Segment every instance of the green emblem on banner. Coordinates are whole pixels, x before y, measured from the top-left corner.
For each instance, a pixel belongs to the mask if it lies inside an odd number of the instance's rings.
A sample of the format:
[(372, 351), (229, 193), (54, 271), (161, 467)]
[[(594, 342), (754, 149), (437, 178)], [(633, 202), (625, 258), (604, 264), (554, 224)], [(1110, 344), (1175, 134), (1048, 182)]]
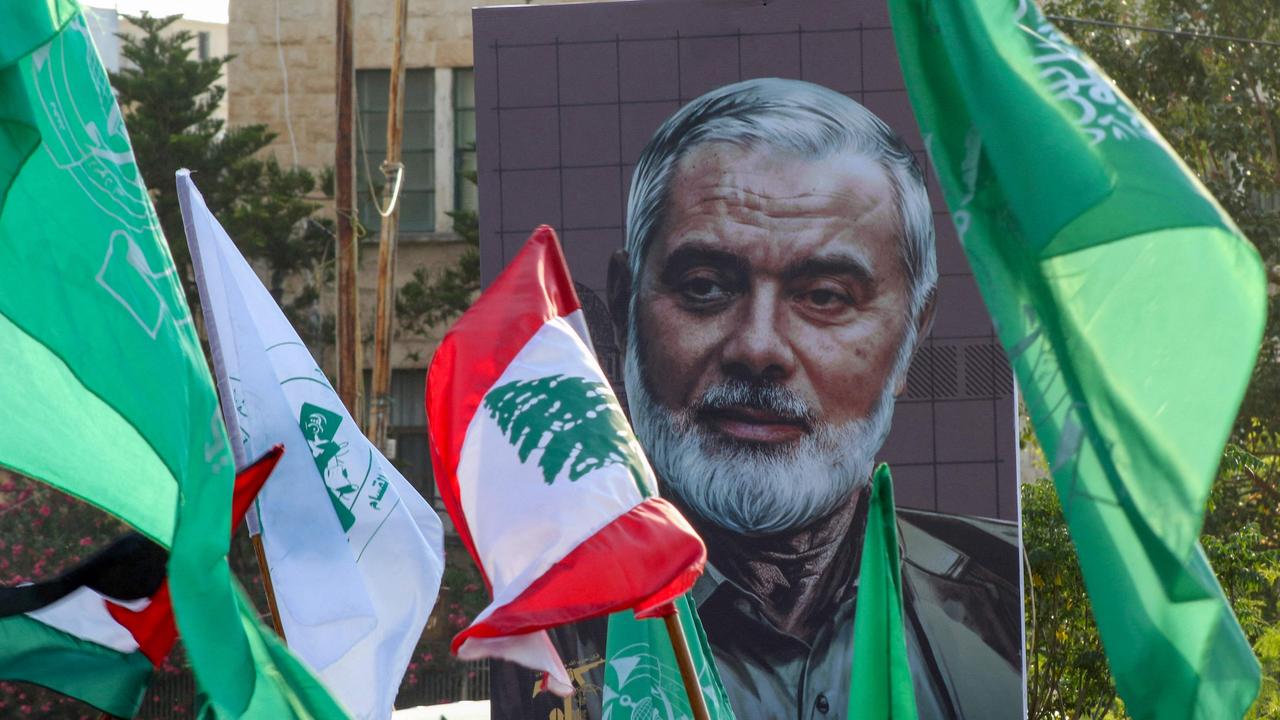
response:
[[(609, 615), (607, 637), (607, 657), (601, 715), (606, 720), (687, 720), (694, 717), (664, 622), (659, 619), (638, 620), (630, 610)], [(683, 595), (674, 602), (689, 639), (690, 650), (697, 677), (712, 720), (734, 720), (734, 714), (714, 661), (712, 653), (700, 620), (688, 595)]]
[(349, 531), (355, 523), (355, 516), (344, 501), (346, 496), (356, 492), (357, 488), (350, 482), (345, 465), (338, 459), (346, 446), (334, 440), (337, 430), (343, 419), (339, 414), (305, 402), (300, 411), (299, 424), (311, 450), (315, 464), (323, 479), (332, 504), (344, 531)]
[(566, 470), (569, 481), (575, 481), (595, 470), (611, 465), (624, 465), (646, 497), (644, 465), (619, 404), (608, 385), (578, 377), (558, 375), (508, 383), (493, 389), (485, 396), (483, 404), (513, 446), (517, 448), (520, 461), (526, 462), (535, 449), (543, 451), (537, 463), (547, 484), (551, 485)]

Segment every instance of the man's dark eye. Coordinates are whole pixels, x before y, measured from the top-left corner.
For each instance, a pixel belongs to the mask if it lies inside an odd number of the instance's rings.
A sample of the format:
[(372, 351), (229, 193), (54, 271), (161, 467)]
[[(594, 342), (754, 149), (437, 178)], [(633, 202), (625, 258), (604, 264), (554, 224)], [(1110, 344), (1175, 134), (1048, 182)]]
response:
[(724, 298), (728, 294), (726, 289), (719, 282), (709, 277), (699, 276), (688, 279), (682, 284), (681, 291), (688, 299), (703, 302), (715, 301)]
[(830, 309), (838, 307), (853, 305), (853, 300), (847, 294), (832, 289), (818, 288), (801, 294), (801, 300), (812, 307), (823, 309)]
[(839, 296), (835, 293), (828, 290), (816, 290), (809, 293), (809, 301), (816, 306), (824, 307), (834, 304), (840, 300)]

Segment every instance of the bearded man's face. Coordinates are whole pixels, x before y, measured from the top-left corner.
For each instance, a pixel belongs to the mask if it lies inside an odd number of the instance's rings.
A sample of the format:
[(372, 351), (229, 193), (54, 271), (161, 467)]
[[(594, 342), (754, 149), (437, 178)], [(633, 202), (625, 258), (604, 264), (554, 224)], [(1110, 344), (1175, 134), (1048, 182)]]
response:
[(898, 212), (888, 175), (873, 159), (845, 155), (815, 162), (770, 149), (747, 149), (723, 143), (708, 143), (688, 152), (676, 169), (663, 225), (648, 249), (634, 287), (627, 342), (626, 387), (636, 431), (665, 486), (703, 519), (741, 533), (764, 534), (800, 528), (831, 511), (868, 480), (874, 456), (887, 434), (895, 396), (902, 388), (915, 335), (910, 314), (911, 288), (901, 260)]

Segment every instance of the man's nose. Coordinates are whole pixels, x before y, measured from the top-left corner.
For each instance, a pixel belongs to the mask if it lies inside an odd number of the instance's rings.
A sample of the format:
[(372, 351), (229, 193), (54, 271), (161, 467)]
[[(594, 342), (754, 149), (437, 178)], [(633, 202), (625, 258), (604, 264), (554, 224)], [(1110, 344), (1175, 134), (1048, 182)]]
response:
[(778, 290), (767, 286), (756, 289), (740, 301), (736, 324), (722, 349), (722, 369), (726, 376), (747, 380), (759, 379), (776, 381), (789, 377), (794, 370), (796, 360), (785, 331), (786, 320)]

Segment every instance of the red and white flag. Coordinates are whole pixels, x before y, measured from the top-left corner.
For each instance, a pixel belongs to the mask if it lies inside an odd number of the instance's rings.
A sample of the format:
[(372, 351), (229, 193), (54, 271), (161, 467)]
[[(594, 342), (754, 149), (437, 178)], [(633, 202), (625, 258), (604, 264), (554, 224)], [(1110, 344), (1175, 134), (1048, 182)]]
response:
[(448, 332), (433, 358), (428, 375), (426, 401), (433, 463), (439, 490), (462, 539), (483, 574), (494, 601), (453, 640), (453, 650), (463, 660), (497, 656), (547, 673), (547, 688), (563, 696), (572, 692), (570, 678), (544, 629), (629, 608), (642, 618), (666, 614), (669, 602), (690, 588), (706, 564), (705, 546), (679, 512), (657, 494), (655, 477), (594, 355), (579, 302), (554, 231), (543, 225), (491, 286)]

